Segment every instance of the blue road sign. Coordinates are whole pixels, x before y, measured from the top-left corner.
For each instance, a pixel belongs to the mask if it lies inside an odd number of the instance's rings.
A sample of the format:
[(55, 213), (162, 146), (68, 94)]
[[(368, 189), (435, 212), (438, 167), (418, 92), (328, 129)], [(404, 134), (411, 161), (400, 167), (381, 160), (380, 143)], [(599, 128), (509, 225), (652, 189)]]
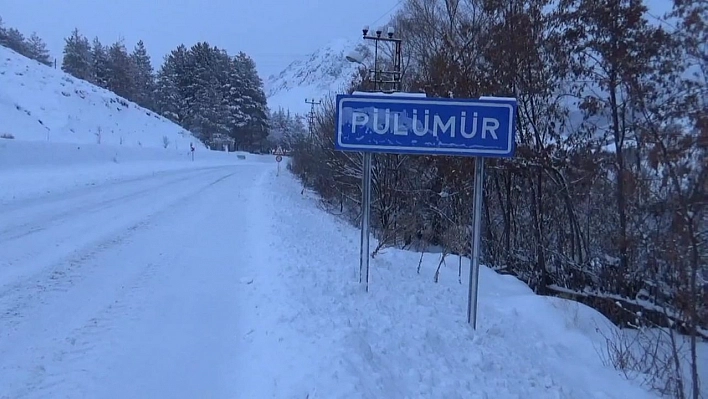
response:
[(500, 98), (464, 99), (431, 98), (400, 95), (377, 95), (356, 94), (352, 95), (338, 95), (336, 114), (337, 124), (336, 149), (347, 151), (470, 156), (497, 157), (513, 157), (515, 149), (515, 117), (517, 104), (514, 99)]

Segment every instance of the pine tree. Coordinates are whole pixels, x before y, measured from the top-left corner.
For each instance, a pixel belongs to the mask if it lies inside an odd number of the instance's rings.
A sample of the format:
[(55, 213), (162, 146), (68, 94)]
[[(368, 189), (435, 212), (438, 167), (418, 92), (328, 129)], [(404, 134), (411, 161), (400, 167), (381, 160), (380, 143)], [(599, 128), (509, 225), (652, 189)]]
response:
[(244, 54), (231, 58), (225, 50), (210, 46), (207, 42), (200, 42), (188, 49), (182, 44), (168, 55), (157, 74), (155, 103), (158, 112), (196, 134), (201, 139), (207, 143), (211, 140), (220, 141), (225, 134), (235, 139), (240, 148), (245, 147), (252, 148), (266, 145), (269, 114), (261, 81), (256, 72), (254, 62)]
[(122, 40), (113, 44), (108, 50), (108, 69), (109, 73), (107, 85), (107, 88), (120, 96), (132, 101), (135, 101), (135, 65), (128, 53)]
[(135, 69), (134, 84), (135, 82), (135, 102), (143, 107), (150, 108), (154, 107), (155, 85), (155, 79), (153, 67), (149, 56), (142, 40), (140, 40), (135, 47), (131, 56)]
[(28, 39), (18, 30), (13, 28), (6, 29), (8, 28), (3, 27), (2, 19), (0, 17), (0, 44), (13, 50), (24, 56), (50, 66), (52, 65), (51, 58), (44, 42), (34, 31)]
[(235, 67), (239, 76), (241, 85), (240, 92), (243, 102), (241, 108), (243, 120), (239, 122), (236, 131), (237, 140), (251, 147), (264, 144), (268, 134), (268, 118), (269, 112), (267, 106), (267, 101), (263, 87), (263, 83), (257, 73), (255, 63), (249, 56), (241, 51), (234, 59)]
[(296, 147), (297, 143), (307, 139), (308, 135), (308, 130), (305, 124), (305, 120), (304, 116), (296, 114), (291, 114), (289, 109), (286, 114), (286, 119), (287, 127), (285, 136), (283, 138), (281, 146), (288, 150), (292, 150)]
[(45, 43), (34, 31), (26, 42), (26, 46), (28, 54), (28, 57), (48, 66), (54, 65), (50, 56)]
[(187, 75), (188, 61), (188, 50), (185, 45), (181, 45), (166, 56), (163, 64), (157, 74), (155, 103), (157, 112), (183, 127), (187, 128), (187, 117), (186, 113), (187, 105), (184, 91), (185, 81)]
[(212, 50), (215, 58), (212, 70), (213, 75), (212, 82), (214, 85), (214, 91), (215, 95), (212, 114), (215, 119), (214, 124), (215, 133), (222, 135), (228, 135), (231, 129), (229, 117), (232, 112), (232, 108), (230, 103), (231, 95), (231, 78), (230, 73), (231, 63), (231, 59), (226, 51), (213, 47)]
[(1, 44), (11, 49), (24, 56), (28, 56), (29, 53), (24, 35), (18, 30), (14, 28), (4, 29), (3, 36), (4, 37), (0, 37), (0, 44)]
[(228, 61), (226, 76), (227, 83), (225, 87), (225, 95), (224, 100), (227, 106), (226, 113), (227, 124), (229, 127), (228, 135), (237, 140), (236, 133), (237, 128), (245, 126), (247, 119), (244, 113), (243, 79), (236, 61), (230, 58)]
[(6, 47), (8, 46), (7, 41), (7, 33), (1, 16), (0, 19), (0, 46), (4, 46)]
[(102, 88), (107, 88), (110, 74), (108, 62), (108, 55), (105, 46), (103, 46), (98, 37), (93, 39), (92, 48), (92, 55), (94, 74), (94, 81), (93, 83)]
[(189, 111), (191, 130), (198, 134), (202, 139), (207, 141), (215, 134), (224, 134), (228, 132), (224, 119), (226, 116), (224, 98), (225, 90), (224, 86), (227, 82), (228, 57), (216, 47), (211, 47), (207, 42), (201, 42), (193, 46), (190, 50), (190, 57), (192, 69), (187, 87), (187, 100), (190, 105)]
[(74, 29), (70, 37), (65, 39), (64, 55), (62, 65), (62, 70), (79, 79), (90, 81), (94, 81), (94, 74), (93, 61), (91, 51), (91, 46), (87, 38), (80, 34), (78, 29)]
[(270, 128), (268, 137), (269, 141), (272, 146), (281, 146), (285, 140), (285, 138), (288, 134), (288, 130), (289, 128), (287, 118), (285, 111), (281, 107), (276, 111), (272, 111), (270, 115)]
[(298, 140), (302, 139), (308, 135), (308, 130), (305, 123), (305, 119), (303, 115), (294, 114), (289, 121), (289, 128), (290, 136), (286, 138), (287, 144), (287, 148), (292, 149), (294, 145)]

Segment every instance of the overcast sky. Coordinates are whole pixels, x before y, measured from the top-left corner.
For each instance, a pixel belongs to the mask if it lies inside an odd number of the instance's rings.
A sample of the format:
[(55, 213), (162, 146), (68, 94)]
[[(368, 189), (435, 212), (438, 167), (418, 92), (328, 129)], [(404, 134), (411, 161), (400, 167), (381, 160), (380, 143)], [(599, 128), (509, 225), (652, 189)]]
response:
[(60, 58), (65, 38), (75, 27), (90, 40), (97, 35), (104, 44), (113, 42), (122, 37), (130, 50), (140, 38), (144, 41), (157, 69), (164, 55), (181, 43), (189, 46), (201, 40), (225, 49), (232, 55), (241, 50), (253, 57), (263, 78), (280, 71), (296, 57), (310, 53), (335, 38), (359, 37), (362, 25), (379, 25), (385, 23), (400, 0), (135, 0), (0, 0), (0, 15), (7, 26), (16, 27), (28, 36), (34, 30), (46, 41), (53, 56)]

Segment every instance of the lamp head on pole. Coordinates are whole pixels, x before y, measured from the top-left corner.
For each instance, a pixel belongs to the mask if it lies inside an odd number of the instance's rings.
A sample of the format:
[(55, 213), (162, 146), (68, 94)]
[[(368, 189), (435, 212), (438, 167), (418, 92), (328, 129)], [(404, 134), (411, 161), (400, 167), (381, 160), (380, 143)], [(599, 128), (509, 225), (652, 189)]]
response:
[(364, 26), (362, 30), (364, 38), (365, 37), (368, 35), (369, 30), (369, 26), (367, 25), (365, 26)]
[(376, 32), (376, 36), (379, 37), (381, 37), (381, 35), (383, 31), (384, 30), (380, 27), (381, 28), (377, 28)]
[(359, 64), (363, 64), (364, 59), (366, 59), (367, 55), (360, 48), (356, 48), (351, 51), (345, 56), (346, 60), (350, 62)]
[(394, 33), (395, 31), (393, 26), (389, 26), (387, 30), (387, 34), (389, 38), (393, 38)]

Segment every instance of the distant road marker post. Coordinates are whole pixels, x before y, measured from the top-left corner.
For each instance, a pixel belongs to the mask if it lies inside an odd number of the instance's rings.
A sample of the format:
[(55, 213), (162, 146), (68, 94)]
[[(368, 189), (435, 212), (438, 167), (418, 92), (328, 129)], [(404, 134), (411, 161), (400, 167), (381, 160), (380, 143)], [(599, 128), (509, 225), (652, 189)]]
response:
[[(335, 149), (342, 151), (362, 152), (366, 155), (373, 153), (396, 153), (401, 154), (467, 156), (476, 157), (475, 163), (472, 253), (470, 268), (467, 321), (477, 330), (477, 301), (478, 297), (481, 223), (483, 199), (484, 157), (509, 158), (515, 155), (515, 122), (517, 103), (515, 98), (483, 97), (475, 99), (428, 98), (409, 93), (388, 93), (357, 93), (349, 95), (338, 95), (336, 99), (336, 128)], [(371, 186), (364, 181), (364, 198)], [(368, 226), (362, 223), (362, 234), (368, 234)], [(366, 270), (366, 283), (368, 291), (368, 270)], [(370, 209), (362, 209), (365, 214)]]
[(282, 156), (284, 153), (281, 147), (278, 147), (275, 152), (276, 157), (275, 158), (277, 165), (277, 176), (279, 176), (280, 168), (280, 163), (282, 160)]

